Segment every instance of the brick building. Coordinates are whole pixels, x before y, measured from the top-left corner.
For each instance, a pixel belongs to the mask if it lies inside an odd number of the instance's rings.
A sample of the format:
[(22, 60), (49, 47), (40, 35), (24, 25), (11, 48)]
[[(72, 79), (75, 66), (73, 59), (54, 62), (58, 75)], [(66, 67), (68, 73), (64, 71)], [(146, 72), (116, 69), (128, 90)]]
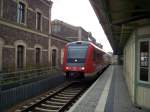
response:
[(67, 43), (67, 40), (62, 39), (57, 37), (58, 36), (51, 36), (51, 12), (52, 2), (47, 0), (0, 0), (0, 54), (0, 71), (11, 71), (29, 68), (33, 68), (39, 66), (45, 67), (46, 66), (60, 66), (62, 59), (63, 52), (62, 51), (63, 46)]
[(51, 39), (52, 37), (51, 42), (51, 66), (56, 66), (60, 68), (62, 67), (63, 61), (63, 56), (64, 54), (63, 49), (65, 45), (69, 42), (71, 41), (67, 39), (57, 35), (53, 34), (50, 35), (52, 36)]
[(94, 44), (96, 41), (92, 36), (90, 32), (88, 32), (81, 27), (71, 25), (62, 21), (58, 20), (54, 20), (53, 22), (52, 20), (52, 33), (61, 37), (68, 39), (72, 41), (80, 41), (80, 40), (84, 41), (88, 41), (91, 40)]

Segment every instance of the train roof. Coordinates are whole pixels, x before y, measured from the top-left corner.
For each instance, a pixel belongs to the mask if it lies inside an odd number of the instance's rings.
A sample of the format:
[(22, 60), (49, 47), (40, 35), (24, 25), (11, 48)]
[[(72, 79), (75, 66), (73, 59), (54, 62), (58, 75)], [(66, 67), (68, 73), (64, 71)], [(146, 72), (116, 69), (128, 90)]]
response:
[(77, 43), (81, 44), (80, 43), (83, 45), (89, 45), (89, 44), (96, 48), (97, 49), (109, 55), (111, 55), (105, 51), (97, 46), (93, 43), (88, 41), (73, 41), (75, 42), (71, 42), (67, 43), (67, 47), (69, 45), (76, 45)]

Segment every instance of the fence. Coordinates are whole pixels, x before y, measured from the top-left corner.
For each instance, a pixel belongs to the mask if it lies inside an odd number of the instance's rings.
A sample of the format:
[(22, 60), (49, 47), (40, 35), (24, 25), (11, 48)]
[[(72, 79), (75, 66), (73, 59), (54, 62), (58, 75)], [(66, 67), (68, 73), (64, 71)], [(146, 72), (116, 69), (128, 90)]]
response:
[[(62, 82), (63, 82), (64, 79), (62, 75), (60, 79), (59, 77), (58, 79), (58, 75), (56, 75), (57, 74), (61, 72), (56, 71), (56, 68), (43, 68), (41, 69), (37, 69), (26, 71), (12, 72), (14, 73), (7, 73), (1, 74), (1, 87), (3, 87), (0, 92), (0, 111), (2, 111), (8, 107), (9, 107), (21, 101), (34, 96), (43, 92), (53, 87)], [(18, 86), (14, 86), (6, 89), (6, 85), (12, 85), (15, 84)], [(54, 74), (55, 74), (55, 75), (51, 75)], [(36, 78), (36, 82), (35, 80)], [(59, 76), (60, 77), (60, 74)], [(31, 83), (28, 83), (29, 82)]]
[(54, 72), (59, 71), (59, 69), (55, 67), (50, 68), (50, 67), (48, 68), (43, 68), (37, 69), (27, 70), (14, 72), (6, 73), (0, 73), (0, 84), (1, 90), (6, 89), (8, 89), (12, 87), (22, 85), (26, 83), (33, 82), (31, 81), (36, 81), (40, 79), (43, 79), (45, 76), (45, 78), (52, 74)]

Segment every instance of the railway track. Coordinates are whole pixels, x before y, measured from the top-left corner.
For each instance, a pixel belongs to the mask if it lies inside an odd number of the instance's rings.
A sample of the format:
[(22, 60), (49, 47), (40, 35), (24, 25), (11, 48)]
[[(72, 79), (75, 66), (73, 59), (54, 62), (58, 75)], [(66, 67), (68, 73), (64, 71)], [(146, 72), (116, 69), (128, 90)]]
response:
[(23, 106), (16, 110), (15, 112), (63, 112), (67, 110), (77, 99), (80, 95), (84, 93), (87, 88), (92, 84), (90, 83), (85, 83), (82, 81), (83, 82), (77, 81), (72, 81), (74, 82), (70, 82), (66, 83), (63, 85), (51, 91), (46, 95), (39, 98), (31, 102), (30, 103)]

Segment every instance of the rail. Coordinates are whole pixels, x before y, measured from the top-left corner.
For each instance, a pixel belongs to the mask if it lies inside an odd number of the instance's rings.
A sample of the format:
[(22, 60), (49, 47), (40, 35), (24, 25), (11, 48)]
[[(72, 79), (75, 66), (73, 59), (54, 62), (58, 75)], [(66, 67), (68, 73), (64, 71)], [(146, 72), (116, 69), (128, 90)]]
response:
[(63, 85), (60, 87), (56, 88), (56, 89), (49, 92), (48, 93), (48, 94), (41, 96), (43, 97), (37, 98), (33, 100), (29, 103), (29, 101), (27, 104), (23, 105), (17, 109), (16, 110), (15, 112), (28, 112), (32, 111), (33, 112), (63, 112), (67, 110), (72, 104), (73, 102), (79, 98), (81, 94), (83, 94), (88, 87), (93, 83), (90, 82), (86, 83), (78, 82), (80, 81), (77, 81), (73, 82), (67, 83)]

